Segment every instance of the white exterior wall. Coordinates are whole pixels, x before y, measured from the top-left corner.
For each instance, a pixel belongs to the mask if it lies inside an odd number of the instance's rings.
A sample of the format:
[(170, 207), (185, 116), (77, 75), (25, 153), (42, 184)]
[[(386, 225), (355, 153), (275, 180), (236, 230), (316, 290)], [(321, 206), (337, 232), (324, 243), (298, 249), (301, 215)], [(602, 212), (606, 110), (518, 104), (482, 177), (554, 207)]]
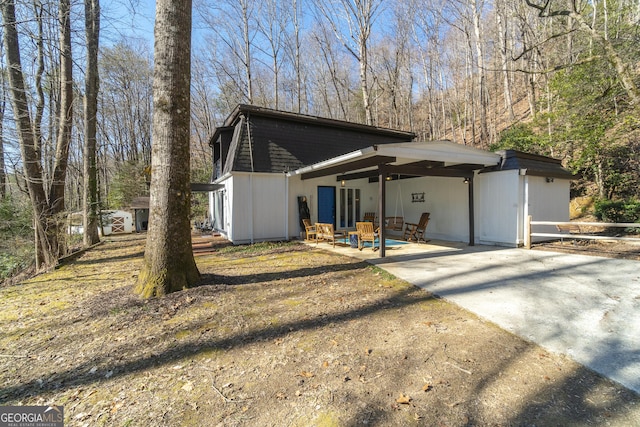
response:
[[(564, 222), (569, 221), (570, 217), (569, 207), (570, 203), (570, 181), (566, 179), (554, 179), (549, 183), (545, 177), (528, 176), (524, 178), (528, 181), (528, 195), (529, 199), (528, 212), (534, 221), (547, 221)], [(535, 226), (534, 231), (542, 233), (557, 233), (555, 226)], [(524, 222), (526, 218), (523, 214), (522, 229), (519, 235), (520, 242), (524, 244)], [(540, 241), (549, 240), (549, 238), (539, 237), (534, 237), (533, 242)]]
[(524, 194), (518, 169), (486, 173), (477, 175), (474, 182), (475, 224), (477, 241), (481, 244), (492, 244), (514, 246), (518, 245), (518, 236), (523, 234), (518, 230), (521, 226), (522, 204)]
[[(417, 178), (387, 182), (386, 205), (386, 216), (402, 216), (406, 222), (417, 223), (423, 212), (430, 212), (431, 218), (425, 234), (430, 238), (454, 241), (468, 241), (468, 188), (461, 178), (450, 178), (430, 177), (428, 178)], [(317, 222), (317, 186), (335, 186), (337, 196), (341, 187), (334, 176), (301, 181), (297, 176), (290, 179), (290, 203), (296, 205), (290, 207), (290, 228), (293, 236), (297, 237), (296, 230), (299, 230), (297, 203), (297, 196), (306, 196), (312, 222)], [(378, 183), (369, 183), (367, 179), (346, 181), (345, 188), (356, 188), (361, 190), (361, 217), (366, 212), (378, 212)], [(413, 203), (412, 193), (421, 193), (425, 192), (425, 203)], [(339, 200), (336, 200), (336, 210), (340, 209)]]
[[(298, 196), (306, 196), (312, 222), (317, 222), (317, 186), (332, 186), (336, 188), (336, 211), (340, 212), (339, 199), (340, 183), (332, 176), (302, 181), (299, 176), (288, 177), (284, 174), (252, 174), (235, 172), (224, 181), (218, 182), (225, 185), (224, 208), (224, 230), (219, 230), (235, 243), (245, 243), (255, 241), (299, 238), (301, 234), (297, 201)], [(520, 176), (518, 170), (509, 170), (476, 175), (474, 182), (475, 226), (475, 243), (511, 246), (524, 244), (524, 222), (527, 215), (532, 215), (534, 220), (569, 221), (569, 180), (557, 179), (548, 183), (544, 177)], [(431, 214), (426, 233), (427, 238), (463, 242), (469, 242), (469, 228), (468, 185), (460, 178), (438, 177), (425, 177), (387, 182), (386, 216), (402, 216), (406, 222), (417, 222), (424, 211)], [(369, 183), (367, 179), (346, 181), (346, 188), (357, 188), (361, 190), (360, 211), (361, 218), (365, 212), (378, 212), (378, 183)], [(412, 193), (424, 193), (424, 202), (413, 202)]]
[(225, 233), (228, 239), (236, 243), (244, 243), (268, 240), (287, 240), (287, 202), (291, 200), (286, 197), (287, 191), (287, 178), (285, 174), (251, 173), (234, 172), (230, 179), (224, 182), (226, 193), (224, 210), (225, 214)]
[[(569, 189), (570, 181), (565, 179), (554, 179), (551, 183), (544, 177), (521, 175), (519, 170), (508, 170), (506, 171), (492, 172), (479, 175), (476, 180), (476, 232), (479, 244), (490, 244), (510, 246), (519, 246), (524, 244), (525, 221), (528, 215), (532, 215), (534, 220), (547, 221), (569, 221)], [(555, 228), (551, 226), (535, 228), (539, 232), (555, 232)], [(545, 240), (538, 237), (536, 241)]]
[[(387, 182), (387, 193), (386, 216), (403, 216), (406, 222), (418, 223), (422, 212), (430, 212), (430, 218), (425, 234), (427, 238), (454, 241), (467, 242), (469, 238), (468, 209), (468, 185), (464, 183), (463, 178), (441, 177), (423, 177)], [(412, 193), (424, 193), (424, 202), (413, 202)]]

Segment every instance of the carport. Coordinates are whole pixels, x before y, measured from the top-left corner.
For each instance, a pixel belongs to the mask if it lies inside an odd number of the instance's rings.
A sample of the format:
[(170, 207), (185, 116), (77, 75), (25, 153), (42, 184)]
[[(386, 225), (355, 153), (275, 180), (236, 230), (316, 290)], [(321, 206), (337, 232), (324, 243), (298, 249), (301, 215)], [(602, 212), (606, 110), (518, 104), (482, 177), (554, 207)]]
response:
[[(367, 178), (372, 182), (378, 181), (378, 210), (380, 218), (386, 218), (386, 182), (391, 179), (404, 179), (416, 177), (447, 177), (463, 179), (468, 185), (469, 246), (475, 245), (474, 208), (474, 179), (477, 172), (485, 168), (497, 166), (501, 160), (501, 156), (497, 154), (453, 143), (449, 141), (435, 141), (416, 143), (400, 143), (376, 145), (355, 151), (291, 172), (289, 176), (298, 176), (303, 180), (336, 175), (337, 182)], [(386, 257), (384, 226), (380, 227), (380, 258)]]

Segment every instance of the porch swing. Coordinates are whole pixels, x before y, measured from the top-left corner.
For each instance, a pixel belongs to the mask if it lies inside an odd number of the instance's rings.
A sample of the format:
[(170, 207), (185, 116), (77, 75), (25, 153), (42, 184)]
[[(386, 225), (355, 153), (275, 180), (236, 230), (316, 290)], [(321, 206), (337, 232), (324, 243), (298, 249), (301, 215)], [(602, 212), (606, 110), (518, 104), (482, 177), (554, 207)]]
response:
[[(402, 232), (404, 224), (404, 210), (403, 203), (401, 197), (402, 189), (400, 180), (398, 175), (398, 191), (396, 191), (396, 197), (394, 215), (385, 217), (385, 230), (394, 232)], [(402, 210), (402, 215), (398, 217), (398, 202), (400, 202), (401, 212)]]
[[(399, 191), (396, 192), (395, 210), (393, 216), (385, 216), (383, 224), (385, 228), (385, 231), (403, 232), (404, 220), (404, 209), (401, 197), (402, 190), (400, 180), (398, 180)], [(376, 212), (365, 212), (363, 218), (363, 222), (373, 222), (376, 230), (380, 227), (379, 220), (379, 203), (376, 203)], [(400, 202), (400, 206), (402, 215), (398, 217), (398, 205)]]

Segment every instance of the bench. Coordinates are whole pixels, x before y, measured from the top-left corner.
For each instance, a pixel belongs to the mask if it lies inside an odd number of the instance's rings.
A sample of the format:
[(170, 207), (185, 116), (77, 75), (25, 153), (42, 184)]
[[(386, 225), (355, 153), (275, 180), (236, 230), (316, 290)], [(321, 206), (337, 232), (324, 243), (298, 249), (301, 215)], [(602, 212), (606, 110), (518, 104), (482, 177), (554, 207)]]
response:
[[(561, 233), (572, 234), (581, 234), (582, 231), (580, 226), (579, 225), (571, 224), (565, 224), (561, 225), (556, 225), (556, 229)], [(561, 243), (563, 243), (563, 239), (561, 236)]]
[(344, 239), (345, 234), (341, 231), (335, 231), (333, 224), (325, 223), (315, 223), (316, 239), (316, 244), (321, 241), (325, 242), (330, 243), (335, 247), (336, 239)]

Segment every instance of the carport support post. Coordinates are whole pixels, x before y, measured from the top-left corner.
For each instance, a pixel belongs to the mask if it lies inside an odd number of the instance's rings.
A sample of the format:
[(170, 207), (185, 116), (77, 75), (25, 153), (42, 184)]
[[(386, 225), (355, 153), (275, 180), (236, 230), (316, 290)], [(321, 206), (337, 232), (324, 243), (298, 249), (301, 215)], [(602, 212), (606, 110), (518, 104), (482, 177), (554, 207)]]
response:
[(469, 246), (475, 246), (475, 232), (474, 228), (475, 224), (474, 205), (474, 191), (473, 187), (474, 177), (472, 174), (468, 181), (468, 195), (469, 203), (468, 201), (469, 213)]
[(380, 257), (384, 258), (386, 253), (385, 234), (385, 228), (384, 219), (386, 215), (385, 209), (386, 203), (386, 180), (387, 174), (386, 169), (384, 164), (378, 165), (379, 179), (379, 198), (378, 196), (379, 204), (378, 211), (380, 216), (379, 217), (379, 235)]

